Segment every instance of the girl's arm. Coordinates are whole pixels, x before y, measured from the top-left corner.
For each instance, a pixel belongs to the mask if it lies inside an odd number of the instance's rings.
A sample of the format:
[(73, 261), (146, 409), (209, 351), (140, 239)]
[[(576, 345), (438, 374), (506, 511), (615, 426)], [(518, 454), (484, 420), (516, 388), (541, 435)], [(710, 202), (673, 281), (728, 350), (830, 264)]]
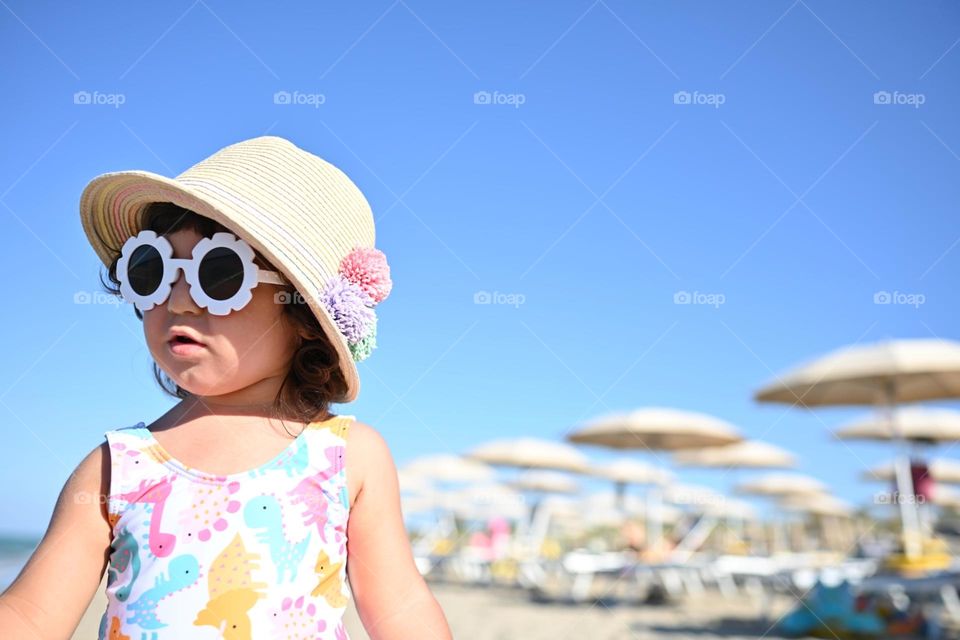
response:
[(348, 430), (347, 464), (361, 470), (361, 488), (350, 512), (347, 528), (347, 573), (359, 616), (371, 640), (403, 640), (414, 637), (426, 640), (452, 640), (452, 635), (442, 610), (416, 567), (402, 517), (397, 472), (388, 447), (382, 436), (370, 426), (354, 421)]
[(0, 637), (29, 640), (40, 639), (67, 639), (71, 637), (100, 584), (109, 556), (112, 533), (106, 515), (106, 495), (109, 490), (109, 471), (110, 463), (108, 445), (104, 443), (89, 453), (68, 478), (59, 496), (45, 535), (16, 579), (0, 596)]

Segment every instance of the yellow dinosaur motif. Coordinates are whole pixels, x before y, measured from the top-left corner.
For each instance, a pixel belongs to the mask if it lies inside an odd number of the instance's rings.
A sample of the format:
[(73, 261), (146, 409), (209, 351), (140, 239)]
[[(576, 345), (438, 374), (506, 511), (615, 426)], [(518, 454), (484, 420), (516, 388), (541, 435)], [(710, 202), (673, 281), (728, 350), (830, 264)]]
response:
[(198, 614), (194, 624), (198, 626), (208, 625), (221, 629), (224, 640), (251, 640), (251, 624), (248, 613), (258, 599), (266, 595), (259, 590), (267, 587), (266, 583), (253, 581), (251, 571), (259, 568), (259, 554), (247, 552), (242, 540), (238, 533), (216, 558), (208, 573), (208, 589), (209, 599), (206, 607)]
[(329, 605), (334, 608), (341, 608), (347, 604), (348, 598), (342, 594), (342, 584), (339, 573), (343, 562), (332, 563), (327, 553), (322, 549), (318, 556), (315, 569), (319, 579), (318, 585), (312, 590), (311, 595), (324, 597)]

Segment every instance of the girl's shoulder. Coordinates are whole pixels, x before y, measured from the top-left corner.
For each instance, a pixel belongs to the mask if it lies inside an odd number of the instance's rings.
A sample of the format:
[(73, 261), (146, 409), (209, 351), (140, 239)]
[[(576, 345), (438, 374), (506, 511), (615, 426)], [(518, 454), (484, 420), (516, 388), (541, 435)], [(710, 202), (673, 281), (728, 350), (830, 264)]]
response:
[(117, 427), (104, 431), (104, 436), (108, 442), (113, 438), (115, 434), (120, 434), (124, 436), (137, 436), (142, 437), (143, 432), (147, 431), (146, 422), (141, 421), (132, 425)]
[(377, 429), (354, 418), (349, 424), (345, 439), (345, 445), (348, 474), (351, 484), (355, 486), (356, 493), (362, 490), (371, 469), (384, 470), (389, 471), (395, 469), (394, 464), (387, 442)]

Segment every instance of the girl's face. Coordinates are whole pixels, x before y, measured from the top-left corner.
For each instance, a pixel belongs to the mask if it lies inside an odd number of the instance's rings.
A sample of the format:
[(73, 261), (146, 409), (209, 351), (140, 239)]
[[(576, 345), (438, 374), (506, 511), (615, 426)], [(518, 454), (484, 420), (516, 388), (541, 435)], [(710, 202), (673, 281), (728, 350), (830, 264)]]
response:
[[(194, 395), (212, 399), (219, 403), (235, 405), (271, 404), (286, 374), (298, 341), (297, 333), (283, 314), (283, 307), (275, 301), (275, 294), (282, 289), (276, 285), (261, 283), (253, 289), (251, 301), (241, 309), (223, 316), (211, 315), (204, 307), (198, 307), (189, 294), (189, 285), (180, 271), (167, 300), (143, 313), (143, 326), (148, 347), (154, 359), (173, 381)], [(175, 258), (189, 258), (195, 244), (203, 237), (192, 229), (182, 229), (166, 236), (172, 245)], [(182, 328), (202, 343), (202, 347), (174, 347), (171, 332)]]

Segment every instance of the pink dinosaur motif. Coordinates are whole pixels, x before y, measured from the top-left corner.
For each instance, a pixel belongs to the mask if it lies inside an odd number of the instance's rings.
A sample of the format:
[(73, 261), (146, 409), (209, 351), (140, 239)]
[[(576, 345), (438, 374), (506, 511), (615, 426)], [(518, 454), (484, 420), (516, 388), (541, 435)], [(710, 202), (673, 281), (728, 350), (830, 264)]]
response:
[(147, 480), (142, 480), (137, 490), (119, 494), (117, 497), (131, 503), (148, 503), (152, 506), (149, 530), (149, 546), (152, 553), (158, 558), (167, 557), (172, 553), (176, 543), (176, 534), (160, 532), (160, 527), (165, 503), (171, 492), (171, 485), (174, 478), (165, 477), (158, 482), (152, 483)]
[(273, 632), (270, 637), (283, 637), (291, 640), (310, 639), (317, 638), (319, 633), (327, 630), (327, 623), (322, 617), (318, 617), (319, 610), (313, 602), (306, 602), (304, 596), (300, 596), (295, 600), (290, 597), (285, 597), (279, 608), (272, 611)]
[[(304, 478), (289, 493), (293, 498), (291, 503), (295, 505), (302, 504), (306, 507), (303, 513), (304, 523), (308, 528), (316, 524), (322, 542), (327, 542), (324, 529), (328, 519), (327, 515), (328, 505), (334, 494), (326, 489), (325, 484), (336, 475), (340, 464), (344, 449), (342, 445), (327, 447), (324, 451), (330, 464), (327, 468)], [(336, 532), (338, 541), (341, 533)]]
[(193, 499), (190, 508), (182, 510), (178, 520), (181, 542), (206, 542), (212, 538), (212, 530), (224, 531), (228, 525), (225, 515), (235, 513), (242, 507), (241, 502), (231, 497), (240, 489), (240, 482), (234, 481), (225, 484), (226, 477), (217, 477), (218, 483), (200, 484), (192, 491)]

